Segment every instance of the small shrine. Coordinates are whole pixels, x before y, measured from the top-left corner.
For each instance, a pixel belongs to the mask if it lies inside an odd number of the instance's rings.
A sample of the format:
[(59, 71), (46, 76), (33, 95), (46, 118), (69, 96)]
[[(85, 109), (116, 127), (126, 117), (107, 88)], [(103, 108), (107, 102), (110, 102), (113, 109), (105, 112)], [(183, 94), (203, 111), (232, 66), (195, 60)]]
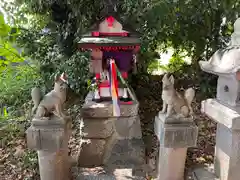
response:
[[(91, 28), (90, 32), (84, 34), (78, 43), (79, 49), (83, 51), (89, 50), (91, 55), (90, 64), (90, 72), (95, 75), (95, 85), (94, 97), (93, 99), (95, 102), (110, 101), (121, 103), (127, 103), (131, 104), (131, 101), (134, 100), (134, 96), (129, 87), (127, 83), (128, 74), (136, 66), (136, 54), (140, 48), (140, 40), (136, 32), (124, 29), (122, 24), (118, 20), (112, 16), (105, 16), (101, 22)], [(119, 114), (117, 112), (117, 117)]]
[[(84, 51), (90, 51), (90, 71), (94, 76), (93, 87), (88, 94), (82, 107), (81, 114), (81, 130), (80, 151), (78, 161), (80, 167), (93, 167), (102, 166), (115, 169), (129, 168), (132, 173), (131, 167), (141, 167), (144, 163), (144, 146), (142, 138), (140, 119), (138, 113), (139, 104), (132, 89), (127, 82), (129, 75), (136, 65), (136, 55), (140, 48), (140, 40), (136, 32), (125, 28), (116, 17), (107, 15), (87, 32), (89, 33), (83, 34), (78, 44), (79, 50)], [(130, 158), (129, 153), (133, 154)]]

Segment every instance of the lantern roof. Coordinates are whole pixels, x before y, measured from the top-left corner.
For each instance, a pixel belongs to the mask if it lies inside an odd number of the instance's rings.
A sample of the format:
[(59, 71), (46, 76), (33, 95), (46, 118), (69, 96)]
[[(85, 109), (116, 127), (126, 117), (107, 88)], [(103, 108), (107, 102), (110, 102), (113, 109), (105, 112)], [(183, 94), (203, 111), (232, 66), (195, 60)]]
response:
[(218, 75), (225, 74), (231, 74), (235, 73), (240, 70), (240, 18), (238, 18), (234, 24), (234, 32), (231, 37), (231, 44), (227, 48), (216, 51), (210, 59), (209, 61), (200, 61), (199, 64), (202, 70), (207, 72), (210, 73)]

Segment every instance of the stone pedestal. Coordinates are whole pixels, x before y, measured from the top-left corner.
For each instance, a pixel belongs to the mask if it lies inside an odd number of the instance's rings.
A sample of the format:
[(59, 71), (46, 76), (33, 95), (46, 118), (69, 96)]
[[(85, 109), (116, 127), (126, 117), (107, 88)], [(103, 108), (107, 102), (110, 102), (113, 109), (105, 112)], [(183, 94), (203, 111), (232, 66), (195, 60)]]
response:
[[(240, 112), (238, 108), (230, 108), (220, 103), (214, 99), (209, 99), (202, 102), (202, 112), (204, 113), (218, 123), (217, 125), (216, 142), (215, 148), (214, 171), (215, 175), (221, 180), (240, 180), (240, 173), (239, 169), (240, 165)], [(200, 180), (202, 179), (201, 174), (195, 176)], [(211, 176), (213, 175), (208, 175)]]
[(71, 119), (60, 119), (56, 117), (53, 117), (48, 119), (33, 119), (32, 124), (26, 132), (27, 134), (27, 144), (29, 148), (37, 150), (38, 154), (38, 160), (39, 164), (40, 176), (41, 180), (69, 180), (71, 176), (70, 175), (70, 163), (68, 155), (68, 141), (71, 135)]
[(197, 126), (189, 119), (183, 119), (166, 118), (164, 114), (159, 114), (159, 116), (155, 118), (155, 133), (160, 143), (158, 169), (158, 180), (183, 180), (184, 176), (185, 160), (186, 160), (187, 148), (190, 147), (196, 146), (198, 131)]
[(109, 164), (109, 161), (114, 153), (114, 150), (117, 145), (123, 141), (129, 142), (134, 139), (140, 139), (140, 142), (142, 136), (141, 131), (140, 120), (138, 116), (138, 102), (134, 102), (131, 104), (120, 104), (121, 117), (113, 117), (112, 110), (112, 106), (111, 102), (107, 102), (97, 103), (92, 101), (93, 93), (90, 92), (86, 98), (85, 103), (82, 109), (81, 132), (81, 147), (79, 157), (79, 165), (82, 167), (100, 166)]

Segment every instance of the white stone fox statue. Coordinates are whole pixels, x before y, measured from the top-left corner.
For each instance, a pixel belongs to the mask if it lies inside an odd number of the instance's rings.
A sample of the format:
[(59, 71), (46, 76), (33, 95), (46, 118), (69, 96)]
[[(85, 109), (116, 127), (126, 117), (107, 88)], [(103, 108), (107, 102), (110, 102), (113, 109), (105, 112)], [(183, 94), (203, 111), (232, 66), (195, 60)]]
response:
[(35, 117), (39, 118), (44, 117), (49, 117), (52, 113), (57, 116), (61, 118), (65, 118), (66, 116), (63, 112), (63, 104), (66, 100), (66, 92), (68, 87), (67, 82), (67, 77), (65, 73), (64, 73), (60, 76), (56, 76), (55, 79), (54, 89), (42, 97), (40, 88), (36, 88), (36, 87), (32, 89), (31, 94), (32, 100), (34, 104), (34, 106), (32, 109), (32, 116), (36, 111)]
[(183, 96), (175, 90), (174, 85), (174, 77), (171, 75), (169, 78), (168, 75), (169, 74), (165, 74), (162, 80), (163, 85), (162, 86), (162, 93), (163, 107), (161, 111), (158, 113), (165, 113), (167, 110), (166, 117), (170, 117), (168, 116), (172, 115), (173, 109), (177, 115), (181, 117), (188, 117), (189, 115), (193, 115), (193, 111), (191, 105), (192, 102), (194, 97), (195, 97), (195, 91), (193, 88), (189, 88), (186, 90), (185, 91), (184, 96)]

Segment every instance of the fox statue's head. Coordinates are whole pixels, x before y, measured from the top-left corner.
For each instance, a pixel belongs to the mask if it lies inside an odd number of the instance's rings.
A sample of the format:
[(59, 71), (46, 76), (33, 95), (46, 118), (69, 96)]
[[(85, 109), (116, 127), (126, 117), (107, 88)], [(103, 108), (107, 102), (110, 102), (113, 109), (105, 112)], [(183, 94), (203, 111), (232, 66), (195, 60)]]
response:
[(58, 92), (60, 92), (65, 91), (68, 87), (68, 80), (67, 75), (65, 72), (63, 73), (59, 76), (60, 75), (55, 76), (55, 81), (54, 90)]
[(162, 81), (162, 86), (163, 90), (166, 90), (174, 88), (174, 78), (172, 74), (169, 78), (167, 73), (163, 76)]

